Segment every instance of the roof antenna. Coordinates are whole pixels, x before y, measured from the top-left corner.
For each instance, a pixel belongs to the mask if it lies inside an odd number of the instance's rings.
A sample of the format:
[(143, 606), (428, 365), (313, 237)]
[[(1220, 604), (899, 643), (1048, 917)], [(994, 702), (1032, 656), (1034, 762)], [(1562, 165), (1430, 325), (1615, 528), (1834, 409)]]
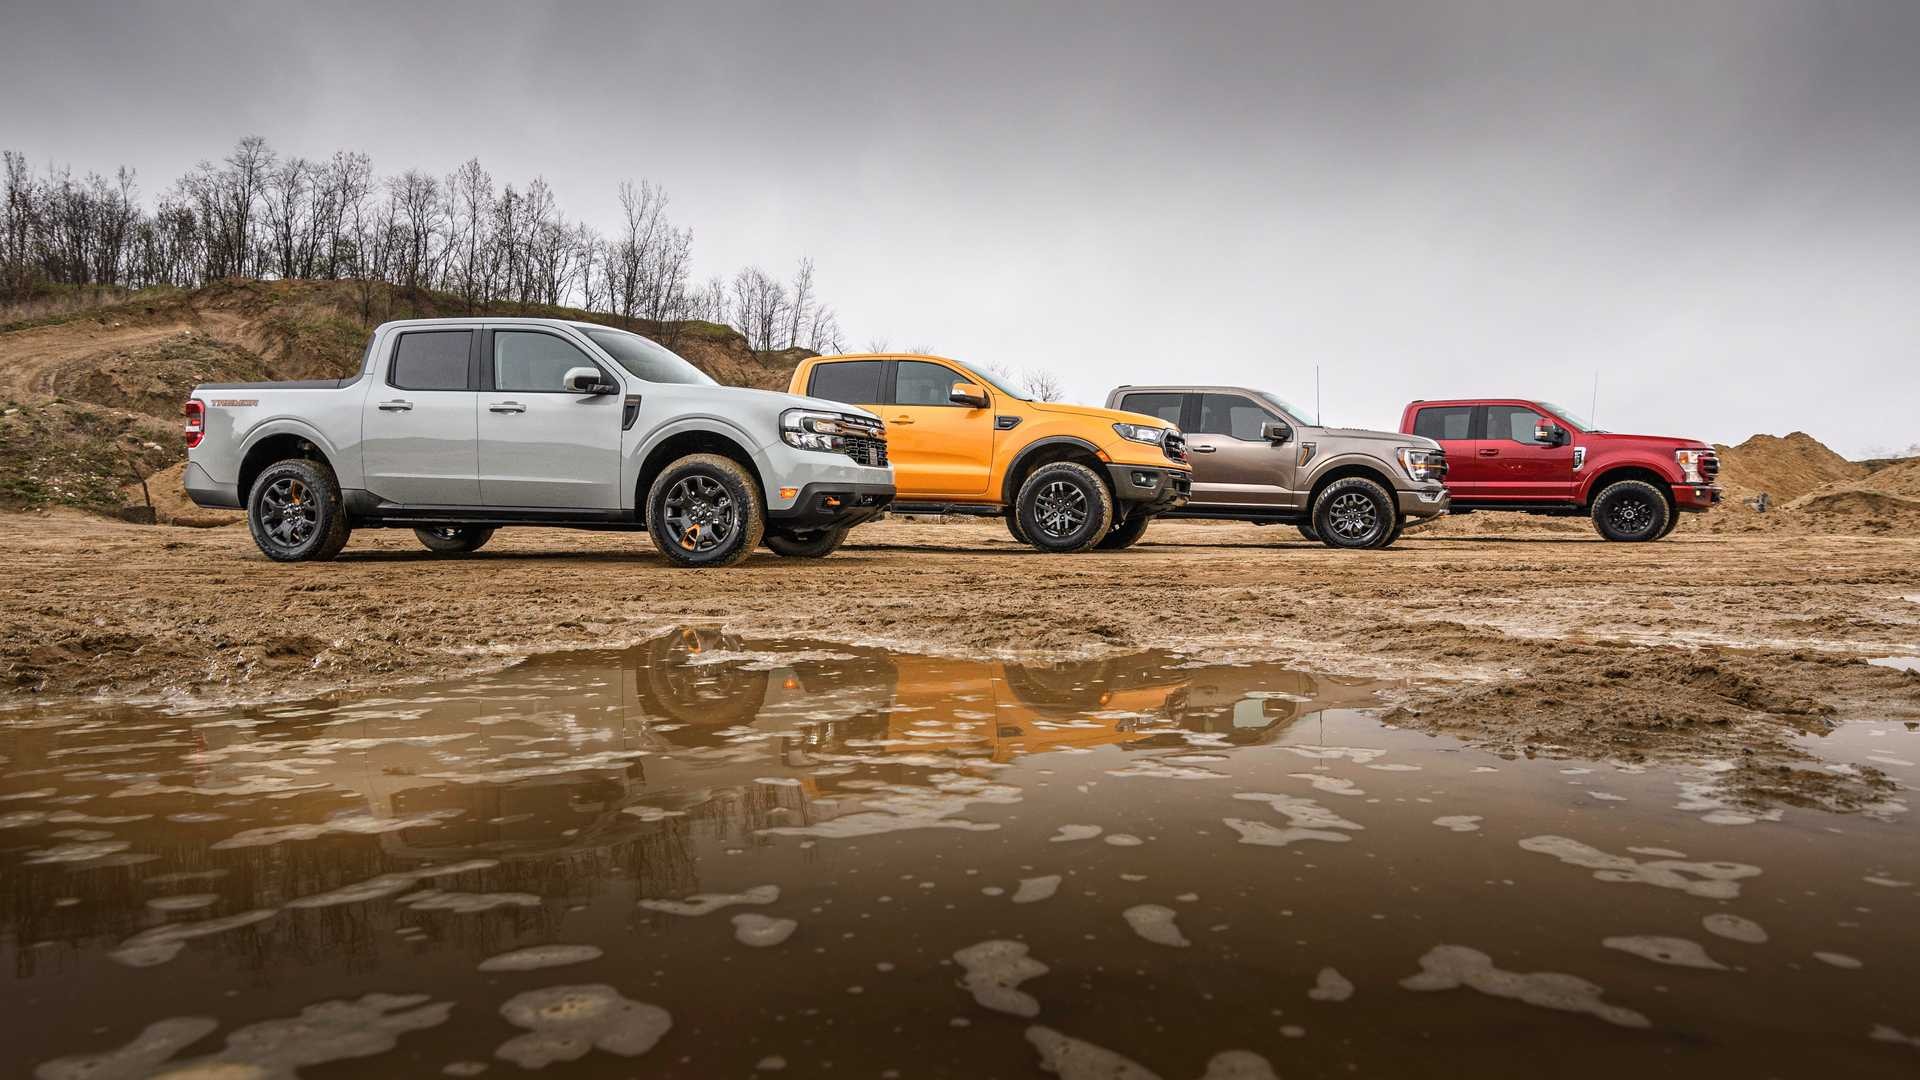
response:
[(1317, 363), (1315, 367), (1316, 403), (1316, 417), (1315, 426), (1324, 426), (1324, 422), (1321, 410), (1320, 367)]
[(1599, 376), (1597, 368), (1594, 375), (1592, 394), (1590, 401), (1590, 410), (1587, 418), (1589, 423), (1597, 425), (1597, 392)]

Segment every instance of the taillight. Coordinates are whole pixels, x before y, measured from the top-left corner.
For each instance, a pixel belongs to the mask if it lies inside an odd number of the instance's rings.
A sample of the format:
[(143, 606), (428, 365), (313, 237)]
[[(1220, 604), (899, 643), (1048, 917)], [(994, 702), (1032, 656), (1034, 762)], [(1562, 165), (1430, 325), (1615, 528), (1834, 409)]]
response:
[(184, 430), (186, 446), (190, 449), (197, 447), (203, 439), (205, 432), (205, 406), (199, 399), (190, 399), (184, 406), (185, 421)]

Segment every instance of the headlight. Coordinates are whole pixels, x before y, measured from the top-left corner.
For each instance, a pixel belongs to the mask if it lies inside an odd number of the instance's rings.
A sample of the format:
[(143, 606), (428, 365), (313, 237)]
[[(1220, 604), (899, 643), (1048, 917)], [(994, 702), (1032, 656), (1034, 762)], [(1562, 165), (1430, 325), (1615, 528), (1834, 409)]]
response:
[(881, 434), (875, 428), (853, 422), (837, 414), (799, 409), (785, 411), (780, 418), (781, 437), (788, 445), (801, 449), (845, 453), (847, 437), (878, 438)]
[(1413, 480), (1422, 482), (1443, 480), (1447, 471), (1446, 458), (1443, 450), (1410, 447), (1397, 448), (1396, 455), (1402, 468)]
[(1682, 449), (1675, 452), (1675, 460), (1686, 483), (1699, 484), (1705, 483), (1701, 462), (1708, 451), (1697, 449)]
[(1132, 441), (1154, 445), (1162, 444), (1169, 430), (1168, 428), (1128, 423), (1114, 423), (1113, 428), (1120, 437)]

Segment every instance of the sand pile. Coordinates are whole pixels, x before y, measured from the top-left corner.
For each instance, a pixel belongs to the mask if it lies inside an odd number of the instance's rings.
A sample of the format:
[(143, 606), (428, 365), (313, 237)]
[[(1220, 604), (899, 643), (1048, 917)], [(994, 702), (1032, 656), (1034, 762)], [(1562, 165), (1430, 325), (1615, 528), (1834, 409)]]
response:
[(145, 498), (151, 499), (157, 523), (195, 527), (213, 527), (244, 522), (244, 515), (238, 511), (201, 508), (192, 502), (182, 486), (186, 462), (181, 462), (146, 477), (146, 490), (144, 494), (139, 484), (129, 485), (122, 489), (126, 502), (134, 507), (142, 505)]
[(1904, 459), (1874, 470), (1862, 478), (1827, 484), (1788, 503), (1784, 509), (1788, 513), (1829, 520), (1846, 519), (1869, 531), (1909, 531), (1920, 528), (1920, 459)]
[(1805, 432), (1795, 432), (1783, 437), (1757, 434), (1737, 446), (1716, 445), (1721, 462), (1720, 483), (1726, 490), (1727, 502), (1737, 509), (1745, 500), (1765, 492), (1776, 507), (1799, 498), (1829, 484), (1860, 479), (1869, 473), (1865, 465), (1847, 460)]

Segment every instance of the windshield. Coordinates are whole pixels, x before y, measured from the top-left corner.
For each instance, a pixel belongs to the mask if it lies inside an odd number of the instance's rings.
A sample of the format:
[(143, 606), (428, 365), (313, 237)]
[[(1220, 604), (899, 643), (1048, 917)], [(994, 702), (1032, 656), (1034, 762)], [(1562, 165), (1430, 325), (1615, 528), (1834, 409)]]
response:
[(989, 385), (1000, 392), (1016, 400), (1025, 401), (1030, 400), (1024, 393), (1011, 389), (998, 379), (993, 378), (985, 369), (965, 368), (972, 376)]
[(1297, 425), (1306, 426), (1317, 426), (1308, 422), (1304, 419), (1305, 413), (1283, 399), (1271, 393), (1261, 391), (1257, 394), (1265, 401), (1276, 408), (1288, 419)]
[(1582, 431), (1598, 433), (1599, 429), (1595, 428), (1585, 417), (1573, 411), (1552, 402), (1542, 400), (1535, 403), (1547, 411), (1556, 415)]
[(631, 374), (647, 382), (670, 384), (715, 385), (715, 381), (693, 365), (670, 350), (637, 334), (601, 327), (583, 328), (588, 336)]

